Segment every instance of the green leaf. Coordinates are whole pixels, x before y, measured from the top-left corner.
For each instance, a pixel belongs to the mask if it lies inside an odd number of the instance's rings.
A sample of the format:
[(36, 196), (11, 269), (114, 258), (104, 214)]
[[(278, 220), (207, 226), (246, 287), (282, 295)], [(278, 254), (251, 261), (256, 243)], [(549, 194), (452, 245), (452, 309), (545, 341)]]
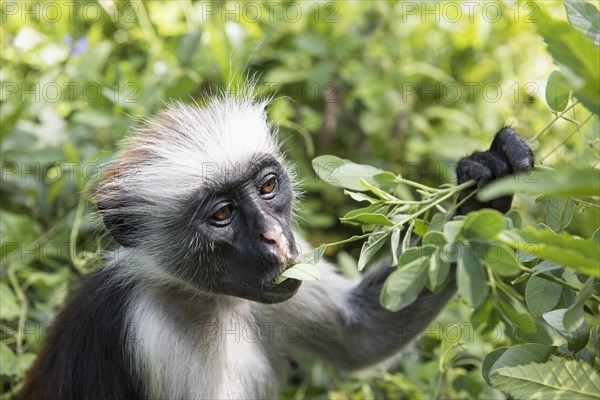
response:
[(402, 268), (415, 260), (419, 258), (428, 258), (436, 252), (436, 247), (429, 245), (425, 245), (423, 246), (410, 248), (402, 253), (399, 258), (398, 268)]
[(537, 275), (546, 272), (552, 271), (559, 270), (563, 269), (563, 267), (550, 261), (545, 260), (533, 267), (534, 272), (535, 271), (533, 275)]
[(517, 257), (519, 262), (524, 263), (533, 261), (539, 258), (539, 257), (535, 255), (519, 249), (517, 249)]
[(304, 254), (299, 258), (298, 263), (318, 264), (323, 256), (324, 255), (326, 246), (322, 245)]
[(346, 223), (350, 223), (369, 224), (387, 226), (392, 226), (395, 224), (388, 219), (385, 215), (376, 213), (356, 213), (354, 209), (351, 216), (349, 218), (347, 215), (341, 218), (340, 217), (340, 221)]
[(379, 214), (384, 215), (388, 213), (389, 207), (381, 203), (374, 203), (376, 204), (371, 204), (365, 207), (355, 209), (350, 211), (345, 215), (342, 218), (350, 219), (357, 215), (362, 214)]
[(14, 376), (22, 378), (33, 362), (36, 356), (32, 353), (14, 354), (10, 347), (3, 343), (0, 343), (0, 375), (7, 377)]
[(567, 17), (572, 26), (582, 32), (587, 37), (591, 39), (595, 46), (600, 46), (600, 17), (598, 9), (592, 4), (586, 1), (576, 0), (562, 0), (567, 13)]
[(347, 164), (352, 162), (350, 160), (342, 159), (336, 156), (330, 155), (323, 155), (314, 158), (311, 163), (312, 167), (315, 172), (320, 178), (326, 182), (328, 182), (328, 179), (332, 173), (334, 173), (338, 170), (340, 166)]
[(567, 106), (569, 100), (570, 90), (566, 81), (559, 71), (553, 71), (548, 77), (545, 95), (546, 101), (548, 105), (553, 111), (558, 112), (563, 111)]
[(0, 343), (0, 364), (2, 367), (1, 371), (3, 376), (9, 376), (16, 375), (17, 372), (15, 367), (16, 363), (16, 356), (10, 348), (10, 347), (3, 343)]
[(600, 245), (600, 228), (599, 228), (592, 234), (591, 239), (591, 240), (595, 242)]
[(559, 198), (549, 197), (547, 200), (547, 209), (546, 222), (551, 229), (556, 232), (565, 229), (571, 222), (574, 212), (574, 201), (571, 197), (567, 198)]
[(348, 191), (349, 190), (344, 190), (344, 194), (348, 195), (349, 196), (356, 201), (360, 202), (365, 201), (367, 201), (372, 204), (378, 203), (381, 201), (378, 199), (376, 199), (363, 193)]
[(396, 175), (391, 172), (386, 171), (373, 175), (373, 180), (376, 185), (381, 188), (387, 191), (392, 191), (397, 185), (399, 181)]
[(363, 245), (361, 249), (361, 253), (359, 258), (358, 265), (359, 270), (363, 270), (371, 262), (378, 251), (385, 243), (391, 231), (385, 232), (378, 232), (371, 235), (368, 239)]
[(481, 305), (488, 295), (489, 291), (487, 284), (485, 271), (474, 251), (470, 245), (466, 245), (462, 256), (458, 261), (458, 269), (457, 276), (458, 290), (469, 305), (475, 308)]
[(518, 229), (522, 228), (522, 224), (523, 218), (520, 212), (519, 211), (515, 209), (510, 209), (505, 215), (505, 217), (510, 218), (512, 222), (513, 228)]
[(432, 245), (439, 249), (439, 248), (443, 248), (443, 247), (447, 242), (446, 238), (443, 234), (442, 232), (436, 231), (426, 233), (423, 237), (423, 245)]
[(423, 245), (428, 246), (434, 246), (437, 250), (434, 255), (430, 258), (430, 262), (428, 272), (429, 287), (431, 291), (436, 292), (440, 289), (448, 277), (450, 269), (450, 263), (445, 253), (445, 246), (447, 242), (446, 238), (442, 232), (436, 231), (430, 231), (423, 236)]
[(594, 278), (589, 277), (584, 285), (580, 290), (576, 298), (574, 303), (570, 306), (565, 314), (564, 319), (564, 325), (567, 330), (572, 330), (576, 328), (583, 322), (584, 318), (584, 314), (583, 307), (585, 302), (592, 296), (593, 292), (594, 282)]
[(583, 169), (571, 167), (564, 167), (559, 170), (553, 170), (533, 171), (528, 173), (509, 176), (496, 181), (490, 184), (479, 191), (477, 196), (480, 201), (489, 201), (492, 199), (519, 191), (535, 194), (544, 194), (550, 196), (596, 196), (600, 195), (600, 171), (595, 169)]
[(510, 285), (506, 283), (501, 278), (495, 281), (498, 289), (504, 292), (509, 295), (509, 299), (516, 304), (515, 309), (519, 309), (523, 312), (525, 312), (525, 308), (524, 308), (519, 301), (524, 301), (524, 297), (514, 288)]
[(382, 200), (387, 201), (391, 201), (396, 200), (393, 196), (371, 184), (364, 179), (362, 177), (360, 180), (360, 185), (369, 190), (370, 191)]
[(485, 381), (491, 386), (491, 382), (489, 377), (490, 371), (493, 366), (508, 349), (509, 348), (503, 347), (505, 348), (499, 348), (494, 350), (486, 355), (483, 360), (481, 368), (482, 370), (482, 375)]
[(488, 324), (492, 316), (495, 312), (495, 301), (489, 296), (484, 303), (479, 307), (474, 310), (470, 317), (470, 321), (477, 324), (484, 325)]
[(351, 279), (355, 279), (360, 278), (361, 275), (359, 271), (358, 272), (357, 260), (345, 251), (339, 251), (337, 255), (337, 264), (339, 267), (341, 273), (346, 277)]
[(446, 221), (446, 217), (443, 213), (438, 213), (432, 216), (429, 226), (428, 231), (442, 231), (443, 226)]
[(463, 221), (450, 221), (448, 222), (447, 222), (443, 225), (442, 230), (446, 239), (448, 243), (453, 243), (455, 242), (458, 235), (460, 234)]
[(461, 242), (452, 242), (447, 244), (441, 249), (439, 251), (442, 259), (446, 261), (451, 263), (460, 261), (459, 260), (467, 250), (466, 248), (466, 244)]
[(600, 245), (589, 239), (577, 239), (565, 233), (556, 234), (547, 230), (536, 230), (532, 228), (502, 232), (497, 238), (515, 249), (519, 249), (564, 266), (572, 268), (592, 276), (600, 277), (600, 262), (597, 255), (600, 254)]
[(330, 155), (324, 155), (312, 159), (312, 165), (314, 170), (321, 179), (331, 185), (336, 187), (340, 187), (361, 192), (366, 190), (364, 186), (360, 184), (361, 179), (367, 180), (377, 174), (384, 172), (380, 169), (369, 165), (357, 164), (349, 160), (342, 159), (338, 157)]
[(380, 301), (383, 307), (391, 311), (400, 311), (414, 302), (423, 288), (427, 278), (428, 257), (419, 257), (397, 271), (393, 272), (386, 280), (382, 288)]
[(462, 226), (461, 231), (462, 236), (471, 241), (486, 241), (494, 239), (504, 228), (504, 218), (502, 214), (495, 210), (485, 209), (480, 211), (468, 214)]
[(528, 308), (534, 316), (538, 317), (551, 310), (557, 305), (561, 295), (562, 289), (560, 285), (534, 275), (528, 280), (525, 292), (525, 297)]
[(392, 266), (397, 266), (398, 264), (398, 252), (400, 243), (401, 231), (401, 227), (397, 227), (392, 230), (391, 241), (391, 245), (390, 243), (392, 254)]
[(580, 325), (575, 328), (577, 329), (571, 330), (567, 329), (564, 324), (564, 319), (567, 309), (556, 309), (543, 314), (542, 317), (545, 321), (568, 341), (568, 346), (569, 350), (576, 352), (584, 348), (589, 341), (590, 333), (589, 325), (585, 319), (582, 320)]
[(523, 273), (515, 279), (509, 282), (513, 286), (515, 286), (519, 284), (528, 280), (530, 276), (531, 275), (527, 273)]
[(182, 37), (181, 42), (178, 48), (177, 55), (180, 65), (187, 66), (191, 64), (194, 56), (197, 52), (198, 45), (199, 45), (202, 34), (202, 30), (195, 30), (187, 34)]
[(412, 237), (412, 231), (414, 227), (414, 219), (413, 221), (406, 230), (405, 235), (402, 241), (402, 249), (404, 250), (410, 248), (410, 245)]
[(501, 298), (497, 298), (497, 303), (500, 307), (501, 314), (504, 318), (506, 325), (512, 328), (515, 323), (522, 331), (531, 332), (533, 327), (534, 331), (538, 329), (532, 317), (520, 304), (517, 300), (509, 297), (510, 303)]
[(486, 243), (480, 246), (483, 253), (481, 259), (485, 265), (500, 275), (508, 277), (516, 275), (520, 270), (520, 266), (513, 251), (506, 246), (498, 242), (493, 242), (489, 243)]
[(428, 277), (430, 285), (429, 286), (432, 292), (437, 292), (441, 288), (443, 284), (446, 280), (449, 274), (450, 268), (450, 263), (442, 257), (442, 253), (439, 249), (429, 260)]
[(0, 298), (2, 301), (0, 308), (0, 319), (8, 321), (16, 319), (20, 314), (20, 307), (17, 298), (13, 293), (9, 286), (4, 283), (5, 282), (0, 282)]
[(421, 219), (414, 219), (414, 225), (413, 232), (420, 236), (426, 235), (424, 234), (427, 233), (429, 225), (428, 223)]
[(561, 299), (559, 302), (559, 307), (562, 308), (567, 308), (574, 304), (576, 297), (576, 293), (573, 289), (566, 287), (562, 287)]
[(536, 16), (539, 22), (537, 28), (547, 45), (549, 53), (552, 55), (554, 62), (559, 68), (575, 95), (587, 109), (600, 116), (600, 99), (598, 95), (600, 91), (600, 50), (579, 31), (570, 27), (567, 23), (553, 19), (543, 8), (538, 6)]
[(318, 280), (321, 276), (320, 272), (315, 265), (306, 263), (299, 263), (287, 269), (280, 275), (275, 279), (275, 283), (278, 284), (290, 278), (303, 281), (306, 280)]
[(497, 370), (506, 367), (514, 367), (520, 365), (529, 364), (535, 362), (545, 362), (556, 348), (554, 347), (530, 343), (526, 344), (516, 345), (509, 348), (499, 348), (487, 354), (482, 363), (482, 374), (486, 382), (490, 383), (490, 378), (493, 378)]
[(600, 376), (594, 368), (585, 362), (577, 360), (554, 359), (544, 363), (530, 363), (513, 367), (509, 366), (497, 369), (491, 379), (492, 386), (508, 394), (514, 398), (521, 399), (597, 399), (600, 392)]

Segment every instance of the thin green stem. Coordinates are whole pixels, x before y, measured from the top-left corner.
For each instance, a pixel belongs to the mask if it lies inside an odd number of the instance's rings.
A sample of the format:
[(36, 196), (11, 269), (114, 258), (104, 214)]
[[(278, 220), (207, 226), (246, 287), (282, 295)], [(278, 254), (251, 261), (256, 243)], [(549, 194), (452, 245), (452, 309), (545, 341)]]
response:
[(577, 204), (585, 205), (586, 206), (596, 208), (600, 208), (600, 205), (598, 205), (585, 201), (577, 199), (573, 199), (573, 201)]
[(23, 353), (23, 344), (24, 332), (26, 321), (27, 314), (28, 310), (28, 301), (26, 296), (22, 289), (16, 276), (15, 269), (17, 264), (12, 263), (7, 271), (7, 275), (10, 283), (16, 295), (20, 305), (19, 310), (19, 317), (18, 322), (17, 331), (15, 335), (16, 343), (16, 351), (19, 355)]
[(459, 202), (455, 204), (446, 217), (451, 214), (455, 212), (458, 208), (472, 197), (477, 194), (477, 190), (474, 190), (466, 196)]
[(537, 133), (528, 141), (532, 143), (538, 139), (543, 133), (559, 119), (570, 110), (578, 104), (580, 104), (578, 100), (561, 112), (555, 115), (555, 117), (551, 120)]
[(420, 210), (405, 219), (400, 221), (393, 226), (393, 228), (397, 227), (415, 219), (417, 217), (451, 197), (457, 193), (475, 184), (475, 181), (470, 180), (460, 185), (455, 186), (452, 188), (447, 190), (447, 193), (440, 197), (439, 197)]
[(301, 135), (304, 140), (307, 153), (308, 157), (313, 157), (315, 150), (314, 142), (312, 137), (308, 129), (302, 125), (291, 120), (287, 119), (280, 119), (278, 122), (279, 125), (297, 132)]
[[(436, 207), (444, 201), (465, 189), (476, 184), (476, 181), (470, 180), (459, 185), (453, 186), (446, 189), (439, 190), (431, 199), (423, 200), (419, 202), (414, 202), (414, 205), (425, 205), (420, 209), (406, 218), (396, 223), (387, 230), (378, 232), (371, 232), (360, 235), (356, 235), (340, 241), (324, 244), (321, 246), (329, 247), (356, 241), (367, 238), (371, 236), (380, 234), (385, 235), (389, 234), (392, 230), (401, 226), (411, 221), (413, 221), (419, 216), (427, 212), (434, 207)], [(398, 204), (406, 204), (399, 200)]]
[(409, 180), (405, 178), (399, 177), (399, 183), (400, 183), (417, 188), (429, 193), (435, 192), (439, 192), (441, 190), (439, 189), (432, 188), (422, 184)]
[(563, 140), (555, 147), (546, 154), (541, 158), (540, 158), (538, 162), (542, 162), (543, 161), (566, 143), (573, 136), (580, 131), (581, 127), (587, 123), (594, 115), (595, 114), (590, 114), (585, 120), (578, 124), (576, 128)]
[(370, 232), (365, 234), (359, 235), (355, 235), (349, 238), (340, 241), (329, 243), (328, 243), (321, 245), (326, 247), (338, 245), (347, 243), (359, 240), (370, 237), (370, 236), (378, 234), (386, 234), (389, 232), (385, 232), (379, 231), (381, 232)]
[[(550, 274), (541, 273), (536, 275), (541, 278), (552, 282), (571, 289), (579, 293), (580, 288), (568, 282), (562, 280)], [(522, 271), (530, 274), (531, 275), (536, 274), (534, 270), (521, 265), (518, 268)], [(600, 297), (592, 294), (591, 298), (600, 304)]]
[(418, 205), (423, 203), (423, 201), (417, 201), (407, 200), (395, 199), (397, 200), (392, 200), (384, 201), (383, 204), (390, 205)]
[(158, 55), (162, 46), (162, 42), (157, 35), (148, 13), (146, 6), (143, 1), (137, 0), (134, 2), (138, 7), (134, 8), (136, 15), (138, 19), (139, 25), (143, 32), (149, 44), (150, 54), (154, 56)]
[(494, 298), (497, 298), (497, 286), (496, 281), (494, 277), (493, 271), (489, 268), (486, 267), (488, 275), (488, 279), (492, 293), (494, 296)]

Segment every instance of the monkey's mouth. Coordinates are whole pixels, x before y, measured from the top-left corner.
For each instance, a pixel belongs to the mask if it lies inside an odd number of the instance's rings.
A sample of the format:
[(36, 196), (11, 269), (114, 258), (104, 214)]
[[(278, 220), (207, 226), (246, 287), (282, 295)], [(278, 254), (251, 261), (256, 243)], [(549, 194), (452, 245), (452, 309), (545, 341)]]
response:
[(303, 263), (298, 260), (290, 266), (288, 265), (281, 274), (276, 277), (273, 282), (275, 284), (280, 284), (284, 282), (289, 279), (297, 280), (302, 281), (307, 280), (311, 281), (321, 279), (321, 272), (317, 269), (316, 265), (309, 263)]
[(281, 288), (282, 290), (280, 291), (286, 291), (290, 289), (296, 290), (301, 284), (302, 282), (301, 280), (291, 279), (287, 279), (283, 281), (280, 283), (276, 283), (274, 279), (270, 281), (272, 287)]
[(295, 260), (288, 260), (282, 261), (279, 257), (278, 259), (279, 267), (275, 273), (270, 277), (269, 282), (278, 285), (280, 284), (276, 283), (278, 278), (287, 270), (291, 268), (295, 265), (297, 261)]
[(278, 292), (285, 292), (289, 291), (294, 292), (298, 289), (302, 282), (301, 280), (291, 279), (285, 279), (279, 280), (284, 272), (293, 267), (296, 263), (295, 259), (294, 261), (281, 262), (281, 266), (277, 269), (276, 273), (270, 276), (269, 283), (270, 288), (274, 289)]
[(288, 279), (276, 285), (271, 279), (268, 283), (269, 293), (270, 291), (269, 299), (269, 303), (276, 303), (285, 301), (293, 297), (298, 290), (302, 283), (302, 281), (294, 279)]

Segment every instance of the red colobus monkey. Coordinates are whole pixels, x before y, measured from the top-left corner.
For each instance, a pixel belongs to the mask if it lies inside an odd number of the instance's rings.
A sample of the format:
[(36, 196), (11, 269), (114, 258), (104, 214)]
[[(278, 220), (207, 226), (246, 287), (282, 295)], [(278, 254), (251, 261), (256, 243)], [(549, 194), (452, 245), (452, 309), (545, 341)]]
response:
[[(215, 399), (272, 398), (278, 396), (278, 381), (288, 362), (288, 355), (298, 351), (308, 352), (340, 368), (351, 371), (378, 363), (395, 353), (427, 326), (456, 291), (453, 280), (438, 294), (424, 290), (412, 305), (396, 313), (381, 308), (378, 297), (384, 280), (395, 269), (382, 265), (372, 269), (359, 280), (349, 280), (339, 275), (328, 261), (318, 264), (323, 276), (320, 281), (303, 283), (292, 278), (278, 285), (271, 282), (308, 246), (294, 231), (295, 184), (265, 115), (266, 103), (237, 96), (218, 96), (202, 107), (175, 103), (149, 121), (129, 138), (105, 177), (91, 190), (105, 225), (119, 246), (107, 256), (103, 266), (87, 276), (57, 319), (28, 376), (20, 397), (24, 399)], [(533, 156), (528, 144), (507, 127), (498, 132), (490, 149), (462, 159), (456, 168), (459, 182), (474, 178), (482, 185), (502, 176), (533, 168)], [(507, 211), (512, 197), (504, 197), (483, 205), (472, 196), (458, 211), (464, 213), (487, 206)]]

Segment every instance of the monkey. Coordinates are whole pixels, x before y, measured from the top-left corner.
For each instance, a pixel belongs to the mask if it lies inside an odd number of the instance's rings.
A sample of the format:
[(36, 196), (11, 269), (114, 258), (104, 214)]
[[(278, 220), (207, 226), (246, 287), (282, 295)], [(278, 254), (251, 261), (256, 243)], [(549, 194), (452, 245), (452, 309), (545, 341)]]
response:
[[(174, 102), (136, 129), (128, 136), (104, 177), (89, 190), (103, 222), (117, 246), (106, 254), (103, 265), (85, 277), (52, 326), (45, 342), (27, 375), (21, 399), (227, 399), (276, 398), (290, 356), (299, 352), (313, 355), (342, 370), (353, 371), (388, 360), (424, 330), (456, 292), (456, 283), (451, 275), (445, 288), (436, 294), (424, 289), (415, 302), (397, 313), (382, 308), (379, 298), (384, 280), (396, 269), (384, 264), (370, 268), (360, 279), (352, 280), (339, 275), (332, 263), (324, 260), (317, 263), (323, 278), (312, 283), (289, 279), (277, 285), (272, 281), (311, 247), (294, 229), (297, 218), (298, 181), (276, 138), (275, 126), (267, 121), (268, 100), (230, 94), (214, 96), (201, 106)], [(532, 169), (534, 161), (530, 146), (508, 126), (496, 133), (489, 151), (475, 153), (460, 160), (456, 170), (459, 183), (475, 178), (481, 187), (500, 177)], [(466, 200), (457, 211), (462, 214), (491, 206), (504, 212), (510, 207), (512, 196), (481, 204), (469, 189), (459, 197)]]

